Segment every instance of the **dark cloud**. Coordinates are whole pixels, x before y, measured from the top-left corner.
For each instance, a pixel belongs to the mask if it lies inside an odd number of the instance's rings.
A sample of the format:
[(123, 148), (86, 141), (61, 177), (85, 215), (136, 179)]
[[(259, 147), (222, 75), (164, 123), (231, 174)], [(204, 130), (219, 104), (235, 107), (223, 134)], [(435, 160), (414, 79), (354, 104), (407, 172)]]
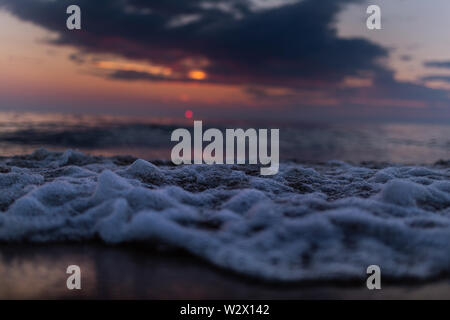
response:
[(84, 55), (76, 54), (71, 54), (69, 57), (70, 60), (78, 64), (84, 64), (86, 61), (84, 57), (82, 56)]
[[(303, 0), (264, 10), (255, 8), (254, 1), (246, 0), (163, 0), (62, 0), (56, 1), (40, 0), (0, 0), (0, 5), (20, 18), (34, 23), (57, 33), (59, 37), (52, 42), (57, 45), (69, 45), (79, 49), (79, 53), (70, 58), (80, 64), (88, 60), (83, 56), (107, 54), (142, 61), (170, 68), (176, 76), (139, 70), (110, 70), (107, 74), (111, 79), (162, 81), (191, 81), (188, 75), (189, 71), (196, 68), (205, 71), (208, 77), (204, 80), (215, 83), (243, 85), (251, 95), (260, 97), (267, 96), (265, 87), (280, 87), (292, 90), (321, 90), (326, 95), (342, 99), (359, 96), (362, 100), (382, 97), (388, 99), (415, 99), (431, 101), (448, 98), (446, 92), (427, 88), (420, 85), (396, 81), (392, 72), (380, 63), (380, 59), (388, 56), (388, 50), (365, 39), (343, 39), (338, 37), (335, 25), (338, 13), (348, 4), (362, 2), (364, 0)], [(78, 4), (82, 10), (82, 31), (70, 31), (66, 29), (66, 7), (72, 4)], [(348, 77), (371, 78), (374, 85), (367, 88), (342, 88), (343, 80)], [(447, 67), (448, 62), (430, 62), (425, 65), (432, 67)], [(289, 90), (289, 96), (298, 97)]]
[[(75, 46), (85, 53), (113, 53), (127, 58), (145, 60), (151, 63), (168, 66), (183, 76), (191, 65), (186, 66), (186, 59), (195, 59), (209, 62), (203, 69), (207, 72), (209, 81), (223, 83), (274, 85), (296, 87), (315, 80), (316, 84), (327, 84), (339, 82), (343, 77), (380, 69), (376, 59), (387, 55), (387, 50), (362, 39), (339, 39), (333, 26), (336, 15), (342, 6), (358, 0), (305, 0), (269, 10), (252, 10), (251, 2), (245, 0), (217, 1), (183, 0), (148, 1), (140, 0), (62, 0), (58, 1), (0, 0), (1, 4), (22, 19), (36, 23), (58, 33), (57, 44)], [(82, 30), (77, 33), (65, 29), (65, 8), (71, 4), (78, 4), (82, 9)], [(132, 79), (133, 73), (112, 73), (113, 77)], [(136, 79), (146, 78), (140, 73), (135, 72)]]
[[(161, 75), (156, 75), (145, 72), (132, 71), (126, 70), (116, 70), (109, 74), (108, 73), (108, 77), (114, 79), (123, 80), (138, 81), (136, 80), (158, 81), (172, 81), (169, 79)], [(179, 81), (194, 81), (192, 80), (188, 79), (185, 79), (181, 80), (176, 80)]]
[[(448, 69), (450, 69), (450, 61), (439, 61), (435, 60), (433, 61), (428, 61), (424, 63), (424, 66), (431, 68)], [(437, 81), (450, 83), (450, 75), (429, 75), (421, 78), (422, 81)]]
[(428, 61), (424, 63), (424, 66), (432, 68), (439, 68), (450, 69), (450, 61)]
[(433, 102), (447, 99), (448, 95), (447, 91), (435, 90), (420, 85), (408, 82), (400, 82), (395, 80), (393, 72), (386, 71), (383, 73), (379, 73), (376, 78), (374, 89), (377, 93), (375, 95), (380, 97), (404, 99), (420, 101), (425, 101), (430, 104)]
[(450, 75), (429, 75), (431, 76), (427, 76), (420, 78), (424, 81), (439, 81), (446, 82), (450, 83)]
[(401, 60), (407, 62), (407, 61), (411, 61), (412, 59), (411, 55), (401, 55), (400, 58)]

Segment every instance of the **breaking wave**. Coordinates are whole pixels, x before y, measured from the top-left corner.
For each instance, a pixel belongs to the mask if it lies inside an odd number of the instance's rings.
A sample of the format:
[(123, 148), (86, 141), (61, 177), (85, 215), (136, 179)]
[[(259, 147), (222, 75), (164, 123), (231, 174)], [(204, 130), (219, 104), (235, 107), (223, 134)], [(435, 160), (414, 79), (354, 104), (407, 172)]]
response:
[(261, 177), (256, 166), (206, 165), (173, 166), (168, 163), (153, 163), (129, 157), (95, 157), (69, 150), (63, 153), (38, 149), (32, 155), (0, 158), (0, 243), (25, 242), (38, 243), (98, 240), (111, 244), (138, 242), (150, 247), (166, 247), (184, 250), (222, 268), (242, 274), (274, 281), (329, 280), (361, 279), (370, 264), (380, 265), (383, 275), (394, 279), (435, 277), (450, 272), (450, 161), (428, 166), (404, 166), (373, 164), (357, 165), (336, 161), (319, 164), (302, 165), (297, 163), (282, 163), (279, 175)]

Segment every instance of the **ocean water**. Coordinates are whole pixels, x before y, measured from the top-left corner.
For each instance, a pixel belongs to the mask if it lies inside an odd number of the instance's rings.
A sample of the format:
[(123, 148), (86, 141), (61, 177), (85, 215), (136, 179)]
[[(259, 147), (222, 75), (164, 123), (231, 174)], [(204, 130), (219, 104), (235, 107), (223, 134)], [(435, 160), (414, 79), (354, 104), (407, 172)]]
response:
[[(170, 160), (170, 151), (174, 144), (170, 140), (170, 133), (177, 127), (192, 128), (192, 121), (174, 119), (136, 118), (126, 117), (20, 113), (0, 113), (0, 155), (7, 156), (32, 153), (37, 148), (44, 147), (50, 150), (61, 150), (72, 149), (96, 155), (130, 155), (140, 158), (166, 160)], [(408, 164), (431, 164), (437, 161), (450, 159), (450, 125), (436, 124), (378, 123), (367, 124), (353, 123), (327, 124), (297, 123), (272, 125), (268, 127), (280, 128), (280, 160), (295, 160), (303, 162), (319, 162), (337, 160), (356, 162), (369, 161)], [(204, 121), (204, 127), (239, 128), (239, 124), (226, 126), (222, 124)], [(250, 123), (243, 127), (264, 128), (268, 125)]]
[(316, 164), (282, 163), (278, 175), (261, 177), (257, 167), (244, 165), (156, 165), (141, 159), (90, 156), (75, 151), (55, 152), (40, 149), (29, 155), (0, 159), (0, 243), (78, 243), (82, 241), (99, 240), (108, 244), (138, 243), (153, 249), (181, 250), (223, 269), (254, 278), (285, 282), (311, 280), (356, 280), (364, 278), (367, 266), (374, 264), (382, 268), (384, 279), (430, 279), (450, 274), (450, 166), (448, 161), (426, 166), (410, 165), (354, 165), (339, 161)]
[(220, 268), (253, 278), (282, 282), (329, 280), (358, 280), (366, 278), (366, 267), (373, 264), (381, 266), (385, 279), (432, 279), (450, 275), (450, 126), (407, 124), (355, 124), (349, 125), (301, 124), (281, 127), (281, 162), (279, 174), (272, 176), (259, 176), (259, 167), (247, 165), (197, 165), (175, 166), (162, 160), (170, 158), (170, 134), (174, 128), (193, 125), (187, 121), (178, 123), (169, 119), (126, 119), (110, 117), (15, 114), (3, 114), (0, 123), (0, 243), (60, 243), (69, 244), (96, 240), (108, 244), (136, 243), (157, 250), (180, 250)]

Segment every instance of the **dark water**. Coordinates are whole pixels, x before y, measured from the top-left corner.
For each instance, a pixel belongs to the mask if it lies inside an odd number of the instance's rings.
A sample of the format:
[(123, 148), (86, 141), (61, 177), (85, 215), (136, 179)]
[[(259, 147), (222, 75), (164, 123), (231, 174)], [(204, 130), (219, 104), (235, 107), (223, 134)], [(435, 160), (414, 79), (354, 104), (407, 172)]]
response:
[[(382, 290), (367, 290), (364, 278), (361, 282), (347, 283), (314, 283), (283, 285), (255, 282), (218, 269), (181, 253), (173, 255), (157, 253), (140, 248), (107, 246), (88, 244), (84, 245), (52, 245), (40, 246), (10, 245), (0, 250), (0, 299), (186, 299), (253, 299), (450, 299), (450, 282), (446, 279), (437, 279), (431, 282), (391, 283), (383, 282)], [(69, 291), (66, 287), (66, 268), (75, 262), (80, 266), (82, 278), (81, 283), (82, 290)]]
[[(209, 265), (197, 259), (186, 255), (157, 253), (128, 246), (116, 247), (89, 244), (83, 245), (21, 245), (1, 244), (0, 249), (0, 298), (168, 298), (173, 299), (189, 297), (193, 299), (247, 298), (324, 299), (360, 298), (365, 299), (421, 299), (426, 298), (449, 299), (449, 278), (419, 282), (383, 283), (383, 290), (376, 292), (367, 291), (363, 277), (360, 283), (336, 284), (332, 283), (294, 284), (283, 286), (252, 281)], [(98, 155), (128, 154), (147, 159), (169, 159), (171, 146), (170, 133), (178, 127), (192, 127), (192, 122), (167, 119), (141, 119), (106, 117), (0, 113), (0, 156), (7, 156), (29, 153), (40, 147), (56, 150), (71, 148)], [(336, 159), (358, 162), (363, 161), (382, 161), (413, 164), (433, 163), (441, 159), (450, 160), (450, 125), (414, 124), (392, 124), (304, 124), (280, 126), (280, 154), (282, 159), (296, 159), (300, 161), (324, 161)], [(67, 277), (65, 270), (69, 264), (80, 264), (83, 273), (82, 292), (67, 291), (65, 284)]]
[[(5, 156), (30, 153), (37, 148), (44, 147), (51, 150), (63, 150), (69, 148), (97, 155), (130, 155), (146, 159), (170, 159), (170, 150), (174, 144), (170, 140), (171, 131), (179, 127), (192, 128), (192, 121), (185, 120), (133, 118), (102, 116), (84, 116), (49, 114), (31, 114), (0, 113), (0, 155)], [(408, 164), (430, 164), (442, 159), (446, 160), (450, 159), (450, 125), (436, 124), (379, 123), (373, 124), (348, 123), (342, 124), (302, 124), (274, 125), (269, 127), (280, 129), (280, 156), (282, 160), (291, 159), (302, 161), (320, 161), (339, 160), (359, 162), (364, 161), (390, 162)], [(264, 125), (218, 125), (204, 121), (204, 127), (215, 126), (222, 129), (229, 128), (247, 127), (264, 128)]]

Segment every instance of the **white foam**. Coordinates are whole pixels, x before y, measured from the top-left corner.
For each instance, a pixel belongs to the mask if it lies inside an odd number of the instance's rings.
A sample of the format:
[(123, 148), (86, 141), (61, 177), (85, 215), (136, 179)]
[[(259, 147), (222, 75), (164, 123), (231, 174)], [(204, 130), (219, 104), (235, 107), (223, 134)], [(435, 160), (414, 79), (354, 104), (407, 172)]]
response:
[(365, 276), (366, 267), (371, 264), (380, 265), (384, 276), (394, 278), (414, 277), (427, 278), (450, 272), (450, 169), (441, 167), (392, 166), (380, 169), (360, 167), (337, 161), (322, 165), (303, 166), (291, 163), (282, 164), (278, 175), (271, 177), (260, 177), (252, 167), (195, 165), (181, 167), (157, 166), (141, 159), (128, 166), (115, 165), (114, 158), (93, 158), (71, 150), (61, 154), (40, 149), (29, 156), (0, 160), (1, 168), (9, 168), (10, 172), (0, 173), (0, 241), (9, 243), (16, 241), (37, 242), (76, 241), (100, 239), (107, 243), (141, 242), (149, 246), (169, 246), (185, 250), (216, 265), (236, 272), (266, 279), (282, 281), (337, 279), (360, 279)]

